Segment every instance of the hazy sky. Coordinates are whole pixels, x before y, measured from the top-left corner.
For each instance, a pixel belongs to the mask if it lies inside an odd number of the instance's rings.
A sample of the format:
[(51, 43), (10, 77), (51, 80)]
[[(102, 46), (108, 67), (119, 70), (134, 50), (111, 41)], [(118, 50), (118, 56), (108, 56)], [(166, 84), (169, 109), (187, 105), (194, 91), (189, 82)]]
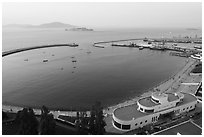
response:
[(148, 2), (144, 3), (49, 3), (17, 3), (3, 3), (2, 10), (2, 22), (5, 26), (5, 24), (38, 24), (52, 22), (56, 22), (56, 21), (70, 24), (75, 25), (89, 27), (152, 27), (202, 27), (202, 3), (193, 3), (187, 2), (177, 3), (179, 2), (171, 3), (152, 3)]

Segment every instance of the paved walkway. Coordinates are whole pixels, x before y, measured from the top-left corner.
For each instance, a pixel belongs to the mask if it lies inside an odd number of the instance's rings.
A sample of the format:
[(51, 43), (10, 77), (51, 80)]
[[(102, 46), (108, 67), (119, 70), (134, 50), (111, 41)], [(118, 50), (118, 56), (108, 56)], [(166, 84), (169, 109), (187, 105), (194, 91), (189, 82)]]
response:
[(190, 119), (191, 120), (188, 120), (173, 126), (160, 131), (153, 134), (154, 135), (175, 135), (179, 133), (179, 134), (184, 135), (201, 135), (202, 133), (202, 128), (201, 128)]

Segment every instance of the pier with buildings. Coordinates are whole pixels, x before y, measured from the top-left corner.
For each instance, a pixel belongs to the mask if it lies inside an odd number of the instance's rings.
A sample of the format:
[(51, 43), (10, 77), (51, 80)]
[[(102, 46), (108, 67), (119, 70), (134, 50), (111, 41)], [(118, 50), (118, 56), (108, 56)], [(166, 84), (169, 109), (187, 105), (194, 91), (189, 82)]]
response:
[[(139, 50), (143, 50), (145, 48), (152, 50), (170, 51), (169, 55), (175, 56), (186, 57), (190, 57), (196, 55), (201, 55), (202, 49), (202, 38), (192, 38), (186, 37), (184, 38), (143, 38), (119, 40), (109, 41), (104, 41), (96, 42), (92, 45), (95, 47), (101, 48), (105, 48), (105, 46), (103, 45), (107, 44), (111, 46), (117, 47), (121, 47), (138, 48)], [(191, 47), (178, 46), (182, 43), (190, 44), (194, 45), (195, 43), (195, 46)], [(138, 41), (142, 41), (142, 43), (140, 42), (136, 42)], [(122, 42), (127, 42), (125, 43), (120, 43)], [(127, 43), (128, 42), (130, 43)]]

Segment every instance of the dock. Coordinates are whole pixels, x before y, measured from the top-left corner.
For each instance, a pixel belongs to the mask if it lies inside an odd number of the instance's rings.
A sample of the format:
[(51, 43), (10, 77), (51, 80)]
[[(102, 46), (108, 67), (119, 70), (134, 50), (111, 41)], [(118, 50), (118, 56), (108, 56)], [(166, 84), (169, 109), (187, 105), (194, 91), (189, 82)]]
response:
[(170, 52), (169, 55), (174, 56), (186, 57), (190, 57), (191, 54), (190, 54), (183, 52)]
[[(95, 47), (104, 48), (103, 44), (111, 43), (111, 46), (120, 47), (138, 48), (141, 50), (142, 49), (147, 48), (151, 50), (157, 50), (166, 51), (166, 50), (170, 51), (174, 51), (176, 52), (171, 52), (170, 55), (175, 56), (185, 57), (189, 57), (194, 54), (198, 54), (202, 52), (202, 48), (201, 46), (197, 46), (193, 48), (190, 48), (178, 46), (175, 43), (191, 43), (198, 44), (202, 44), (202, 39), (198, 38), (136, 38), (134, 39), (127, 39), (108, 41), (104, 41), (96, 42), (92, 45)], [(127, 44), (119, 44), (115, 42), (131, 41), (135, 41), (136, 40), (143, 40), (141, 41), (148, 43), (146, 44), (142, 43), (142, 44), (133, 43)], [(172, 46), (166, 46), (165, 43), (174, 43)], [(99, 44), (101, 45), (98, 45)]]
[(148, 42), (158, 42), (173, 43), (189, 43), (202, 44), (202, 39), (198, 38), (148, 38), (144, 37), (146, 38), (141, 38), (125, 39), (118, 40), (106, 41), (102, 41), (93, 43), (93, 45), (98, 44), (102, 44), (109, 43), (118, 42), (127, 41), (142, 40)]

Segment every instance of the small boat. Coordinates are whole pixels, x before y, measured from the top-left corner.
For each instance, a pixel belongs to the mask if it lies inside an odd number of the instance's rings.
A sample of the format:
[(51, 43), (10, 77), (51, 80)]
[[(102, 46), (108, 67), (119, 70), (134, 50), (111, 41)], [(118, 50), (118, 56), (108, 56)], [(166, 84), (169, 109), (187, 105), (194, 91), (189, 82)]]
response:
[(199, 60), (202, 60), (202, 58), (201, 54), (193, 54), (195, 55), (191, 55), (191, 58)]
[(26, 61), (28, 61), (28, 59), (23, 60)]
[(70, 44), (67, 45), (71, 47), (75, 47), (79, 46), (79, 45), (75, 43), (72, 43)]
[(195, 49), (202, 49), (202, 47), (200, 46), (194, 46)]
[(124, 47), (128, 46), (125, 44), (113, 44), (115, 43), (111, 44), (111, 46), (115, 46)]
[(139, 47), (139, 51), (140, 50), (144, 49), (144, 47)]
[(172, 44), (173, 47), (177, 46), (177, 44)]
[(77, 62), (77, 60), (72, 60), (72, 62)]
[(142, 40), (145, 42), (148, 42), (148, 39), (146, 37)]
[(153, 46), (149, 48), (152, 50), (160, 50), (164, 51), (166, 49), (164, 47), (158, 46)]
[(48, 59), (44, 59), (43, 62), (48, 62)]
[(106, 48), (103, 46), (94, 44), (94, 47), (102, 48)]

